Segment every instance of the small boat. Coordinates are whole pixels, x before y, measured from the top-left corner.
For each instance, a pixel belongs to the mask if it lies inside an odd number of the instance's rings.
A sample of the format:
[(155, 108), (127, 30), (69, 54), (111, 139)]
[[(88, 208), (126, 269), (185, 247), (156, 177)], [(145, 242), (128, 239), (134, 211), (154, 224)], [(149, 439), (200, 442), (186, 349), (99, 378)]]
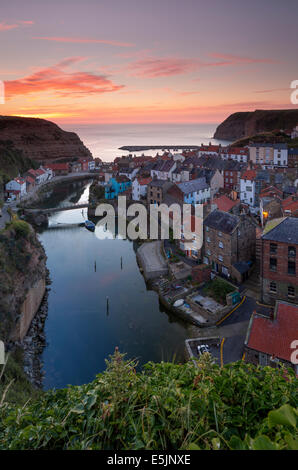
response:
[(175, 307), (179, 307), (183, 305), (184, 304), (184, 300), (183, 299), (179, 299), (178, 301), (177, 299), (173, 305)]
[(88, 230), (93, 231), (95, 230), (95, 225), (92, 221), (88, 220), (85, 221), (85, 226)]

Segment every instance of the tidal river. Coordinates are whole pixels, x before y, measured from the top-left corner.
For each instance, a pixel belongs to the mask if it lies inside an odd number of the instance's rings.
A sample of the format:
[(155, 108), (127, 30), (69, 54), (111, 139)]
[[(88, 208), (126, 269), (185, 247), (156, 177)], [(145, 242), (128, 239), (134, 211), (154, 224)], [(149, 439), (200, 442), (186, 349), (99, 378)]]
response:
[[(133, 243), (119, 238), (100, 240), (91, 232), (80, 226), (67, 226), (63, 224), (79, 224), (87, 218), (86, 210), (77, 210), (57, 212), (50, 217), (49, 228), (40, 233), (39, 237), (46, 251), (48, 259), (47, 264), (52, 282), (48, 300), (48, 315), (45, 326), (47, 345), (43, 354), (44, 388), (60, 388), (70, 384), (81, 384), (93, 380), (96, 374), (105, 370), (105, 361), (118, 345), (121, 352), (127, 353), (127, 358), (137, 358), (140, 365), (149, 361), (173, 360), (182, 362), (184, 358), (184, 340), (189, 336), (188, 327), (166, 312), (160, 304), (156, 293), (148, 290), (138, 267)], [(89, 183), (66, 183), (59, 187), (46, 203), (46, 207), (60, 207), (67, 204), (82, 203), (88, 200)], [(107, 296), (110, 304), (107, 309)]]

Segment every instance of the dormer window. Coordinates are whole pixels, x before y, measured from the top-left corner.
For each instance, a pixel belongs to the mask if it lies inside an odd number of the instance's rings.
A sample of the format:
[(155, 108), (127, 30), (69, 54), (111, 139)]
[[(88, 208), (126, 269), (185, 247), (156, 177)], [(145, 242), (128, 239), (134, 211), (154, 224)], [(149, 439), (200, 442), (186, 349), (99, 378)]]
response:
[(292, 246), (289, 246), (288, 249), (288, 257), (293, 258), (297, 257), (296, 256), (296, 248)]

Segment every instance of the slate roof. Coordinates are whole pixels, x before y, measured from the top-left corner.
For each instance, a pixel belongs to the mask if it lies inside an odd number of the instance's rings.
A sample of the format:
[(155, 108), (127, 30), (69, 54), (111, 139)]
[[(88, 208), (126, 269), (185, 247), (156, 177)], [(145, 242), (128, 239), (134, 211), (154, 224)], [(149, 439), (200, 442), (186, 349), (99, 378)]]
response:
[(155, 164), (153, 168), (151, 169), (154, 171), (158, 171), (167, 172), (171, 170), (175, 163), (173, 160), (164, 160), (166, 161), (160, 160), (162, 161), (155, 162)]
[(180, 190), (184, 193), (189, 193), (196, 192), (200, 190), (204, 190), (209, 188), (209, 186), (206, 181), (206, 177), (203, 177), (181, 183), (177, 183)]
[(298, 324), (298, 306), (279, 301), (276, 308), (276, 314), (274, 320), (255, 315), (253, 316), (252, 323), (247, 345), (250, 348), (280, 359), (290, 362), (292, 353), (291, 344), (297, 338)]
[(287, 217), (281, 222), (264, 235), (263, 234), (262, 239), (267, 240), (287, 243), (298, 244), (298, 218)]
[(234, 263), (233, 266), (240, 274), (244, 274), (245, 273), (250, 269), (251, 265), (252, 264), (244, 261), (239, 261), (241, 262)]
[(216, 170), (209, 169), (205, 169), (206, 168), (202, 169), (198, 169), (197, 172), (197, 178), (200, 178), (205, 177), (208, 184), (210, 184), (211, 179), (212, 179), (216, 172)]
[(208, 215), (204, 221), (204, 225), (217, 230), (228, 234), (232, 233), (237, 226), (239, 222), (239, 218), (236, 216), (229, 213), (217, 210), (214, 210)]
[(158, 187), (162, 188), (166, 185), (173, 184), (166, 180), (153, 179), (150, 183), (150, 186)]

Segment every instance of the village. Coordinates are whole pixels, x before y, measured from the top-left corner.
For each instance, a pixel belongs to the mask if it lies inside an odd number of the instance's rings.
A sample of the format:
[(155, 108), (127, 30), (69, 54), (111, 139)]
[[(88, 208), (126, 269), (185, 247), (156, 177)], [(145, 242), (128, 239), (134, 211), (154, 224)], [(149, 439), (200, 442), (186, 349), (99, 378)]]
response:
[[(48, 163), (19, 176), (6, 184), (5, 193), (8, 203), (20, 201), (54, 178), (90, 173), (94, 174), (95, 184), (103, 188), (105, 201), (116, 202), (119, 195), (125, 196), (130, 203), (137, 201), (148, 207), (152, 204), (156, 207), (188, 204), (193, 208), (199, 204), (203, 205), (203, 246), (198, 250), (196, 236), (186, 240), (181, 226), (181, 239), (175, 240), (170, 236), (168, 240), (146, 241), (138, 248), (137, 259), (145, 279), (158, 294), (161, 302), (177, 316), (201, 329), (200, 337), (186, 341), (186, 349), (189, 359), (208, 351), (221, 363), (242, 359), (256, 364), (278, 366), (282, 363), (298, 372), (297, 365), (291, 361), (292, 333), (298, 330), (298, 283), (297, 279), (298, 221), (298, 149), (283, 142), (252, 142), (246, 147), (214, 145), (202, 145), (195, 149), (176, 149), (173, 153), (167, 148), (154, 155), (129, 155), (115, 158), (113, 162), (103, 162), (99, 159), (74, 159), (69, 163)], [(297, 138), (298, 126), (290, 132), (293, 139)], [(170, 214), (170, 233), (173, 229), (173, 221)], [(225, 336), (231, 325), (233, 332)], [(194, 211), (191, 222), (195, 223)]]

